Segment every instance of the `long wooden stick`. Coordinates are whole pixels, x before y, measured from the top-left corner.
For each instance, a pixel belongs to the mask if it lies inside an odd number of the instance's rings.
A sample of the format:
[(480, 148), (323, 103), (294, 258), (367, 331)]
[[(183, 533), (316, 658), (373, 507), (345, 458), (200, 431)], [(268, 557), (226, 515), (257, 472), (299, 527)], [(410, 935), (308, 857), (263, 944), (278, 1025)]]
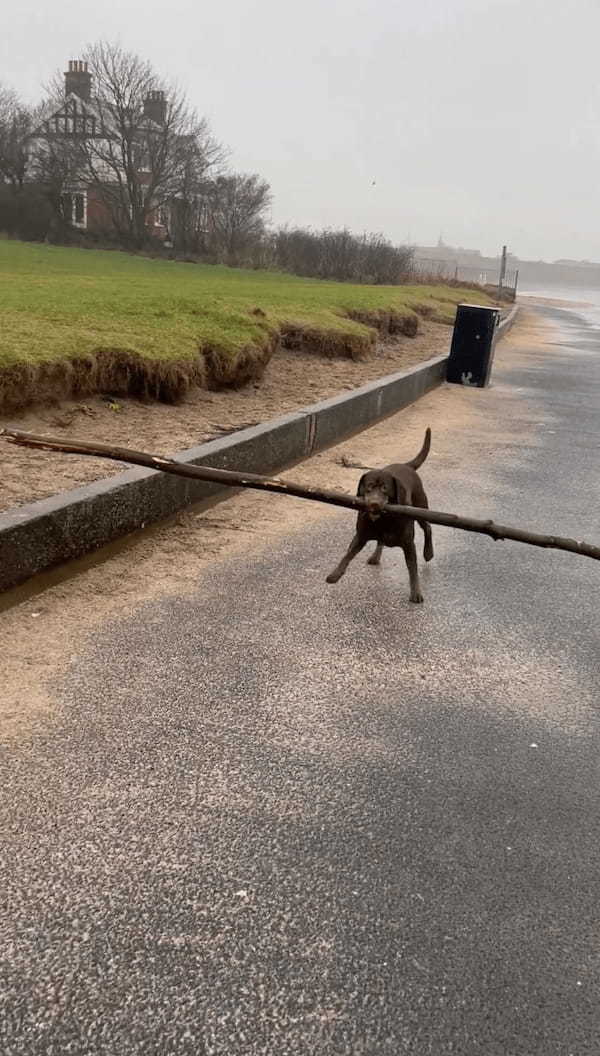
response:
[[(187, 464), (163, 457), (109, 445), (79, 441), (72, 442), (4, 428), (0, 430), (0, 436), (8, 442), (22, 446), (71, 454), (100, 457), (133, 464), (176, 475), (239, 488), (248, 488), (284, 494), (356, 510), (365, 509), (364, 499), (346, 493), (297, 484), (282, 479)], [(600, 560), (600, 547), (570, 538), (534, 533), (518, 528), (497, 524), (490, 520), (480, 520), (447, 513), (400, 505), (389, 505), (383, 508), (387, 512), (408, 515), (422, 521), (487, 535), (496, 541), (508, 539), (539, 547), (561, 550)]]

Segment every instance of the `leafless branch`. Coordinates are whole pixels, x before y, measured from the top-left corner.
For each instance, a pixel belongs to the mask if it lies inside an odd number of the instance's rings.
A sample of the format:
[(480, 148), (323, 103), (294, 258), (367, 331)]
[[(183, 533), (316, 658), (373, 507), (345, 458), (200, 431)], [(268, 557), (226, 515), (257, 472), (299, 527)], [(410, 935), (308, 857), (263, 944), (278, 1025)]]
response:
[[(281, 479), (186, 464), (162, 457), (115, 446), (81, 441), (71, 442), (4, 428), (0, 430), (0, 436), (8, 442), (22, 446), (52, 451), (105, 458), (137, 465), (176, 475), (239, 488), (247, 488), (283, 494), (355, 510), (365, 509), (364, 499), (339, 492), (301, 485)], [(486, 535), (495, 540), (512, 540), (539, 547), (561, 550), (600, 560), (600, 547), (570, 538), (534, 533), (522, 529), (497, 524), (490, 520), (481, 520), (408, 506), (392, 505), (384, 507), (384, 511), (411, 516), (418, 520)]]

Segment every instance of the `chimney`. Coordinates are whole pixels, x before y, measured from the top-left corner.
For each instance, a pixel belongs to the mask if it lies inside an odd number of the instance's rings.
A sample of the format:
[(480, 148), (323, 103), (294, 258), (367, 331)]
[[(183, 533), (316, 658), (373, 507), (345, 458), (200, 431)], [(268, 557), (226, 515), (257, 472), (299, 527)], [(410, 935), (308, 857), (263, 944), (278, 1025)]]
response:
[(68, 64), (68, 71), (65, 72), (65, 95), (73, 93), (83, 100), (89, 102), (91, 98), (91, 92), (92, 76), (88, 71), (88, 61), (70, 60)]
[(164, 91), (158, 90), (149, 91), (144, 103), (144, 115), (159, 125), (164, 125), (167, 117), (167, 104)]

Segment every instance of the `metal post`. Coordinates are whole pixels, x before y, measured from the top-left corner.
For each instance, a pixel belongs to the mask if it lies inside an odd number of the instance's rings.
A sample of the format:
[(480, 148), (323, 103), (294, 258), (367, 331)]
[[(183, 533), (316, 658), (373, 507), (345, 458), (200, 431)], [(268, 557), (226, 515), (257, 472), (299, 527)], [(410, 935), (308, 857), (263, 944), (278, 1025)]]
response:
[(499, 291), (502, 291), (506, 273), (506, 267), (507, 247), (505, 244), (502, 249), (501, 263), (499, 281)]
[(502, 255), (500, 263), (500, 277), (498, 281), (498, 288), (499, 294), (502, 293), (502, 288), (504, 285), (504, 281), (506, 277), (506, 246), (502, 246)]

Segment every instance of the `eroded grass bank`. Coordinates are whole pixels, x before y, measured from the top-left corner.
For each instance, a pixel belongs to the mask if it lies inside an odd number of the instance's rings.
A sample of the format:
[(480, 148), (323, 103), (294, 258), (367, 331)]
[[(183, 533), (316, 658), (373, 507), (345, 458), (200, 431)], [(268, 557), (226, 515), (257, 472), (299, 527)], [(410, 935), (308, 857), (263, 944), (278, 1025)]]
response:
[(372, 287), (310, 280), (283, 274), (153, 260), (114, 252), (65, 248), (0, 240), (0, 411), (5, 413), (38, 403), (105, 392), (177, 403), (193, 385), (211, 389), (238, 387), (261, 376), (278, 346), (312, 352), (321, 356), (359, 360), (369, 356), (380, 334), (417, 334), (420, 317), (451, 324), (456, 304), (464, 299), (487, 304), (487, 295), (474, 290), (439, 286)]

